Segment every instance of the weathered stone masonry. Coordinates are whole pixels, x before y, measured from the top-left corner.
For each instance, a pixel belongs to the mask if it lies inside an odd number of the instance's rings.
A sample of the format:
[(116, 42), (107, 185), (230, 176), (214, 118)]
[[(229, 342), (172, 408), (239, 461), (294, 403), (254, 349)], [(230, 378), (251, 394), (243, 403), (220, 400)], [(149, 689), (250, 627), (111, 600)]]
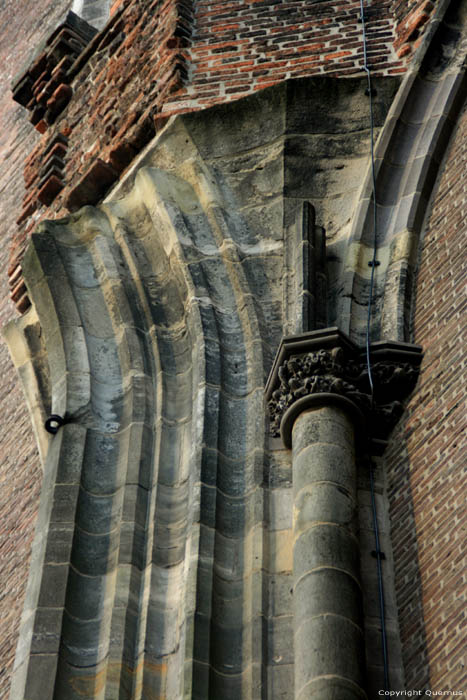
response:
[[(186, 654), (184, 692), (195, 697), (256, 695), (264, 682), (278, 693), (288, 691), (292, 666), (275, 662), (290, 633), (288, 616), (274, 614), (282, 604), (273, 591), (284, 587), (290, 576), (274, 543), (288, 535), (271, 510), (271, 551), (262, 555), (264, 443), (263, 385), (281, 332), (282, 268), (283, 183), (280, 174), (291, 150), (286, 130), (310, 129), (301, 119), (303, 101), (323, 86), (303, 81), (239, 105), (229, 131), (224, 126), (228, 108), (177, 121), (161, 133), (156, 151), (123, 184), (118, 198), (100, 212), (87, 207), (67, 222), (48, 223), (26, 258), (29, 283), (42, 323), (44, 341), (51, 355), (52, 413), (66, 413), (69, 421), (52, 440), (73, 440), (79, 453), (67, 467), (68, 441), (57, 456), (56, 516), (45, 498), (40, 523), (50, 534), (43, 555), (51, 573), (67, 577), (67, 560), (83, 579), (80, 595), (92, 596), (82, 588), (91, 573), (87, 559), (77, 534), (57, 551), (56, 536), (73, 535), (72, 519), (64, 530), (63, 517), (77, 519), (77, 533), (88, 532), (92, 506), (83, 500), (89, 492), (98, 496), (94, 462), (113, 445), (118, 452), (117, 475), (123, 469), (117, 490), (105, 491), (109, 502), (109, 523), (101, 519), (94, 537), (110, 537), (111, 550), (120, 552), (118, 567), (113, 558), (95, 572), (103, 612), (81, 610), (82, 623), (70, 627), (75, 584), (56, 581), (69, 613), (55, 621), (45, 657), (40, 620), (50, 620), (58, 591), (50, 598), (42, 598), (40, 578), (29, 588), (28, 609), (32, 638), (24, 629), (15, 682), (34, 689), (46, 662), (52, 687), (36, 686), (43, 695), (56, 686), (66, 697), (87, 668), (83, 682), (97, 693), (89, 662), (107, 678), (107, 691), (134, 678), (133, 692), (181, 693), (180, 654)], [(127, 596), (131, 567), (136, 565), (135, 576), (158, 582), (168, 556), (175, 573), (182, 564), (189, 541), (194, 543), (193, 569), (167, 589), (156, 583), (137, 609)], [(147, 618), (147, 640), (152, 639), (155, 611), (173, 624), (172, 607), (182, 612), (174, 631), (148, 646), (143, 637), (133, 650), (128, 647), (129, 619), (135, 626)], [(152, 492), (152, 515), (145, 528), (132, 524), (131, 506), (124, 506), (135, 489)], [(359, 80), (338, 85), (343, 101), (357, 102), (365, 84)], [(229, 210), (226, 203), (242, 198), (251, 172), (250, 184), (260, 197), (247, 200), (241, 216)], [(265, 613), (269, 635), (261, 671), (259, 643)], [(78, 342), (88, 348), (90, 368), (81, 367), (83, 353), (67, 355)], [(184, 523), (185, 500), (191, 492), (194, 524)], [(368, 136), (358, 113), (352, 123), (363, 140)], [(288, 501), (287, 488), (270, 492), (277, 503)], [(72, 498), (77, 505), (76, 516), (58, 506)], [(139, 535), (133, 546), (122, 533), (136, 526)], [(303, 206), (294, 206), (297, 229), (303, 229)], [(46, 416), (47, 406), (36, 406), (37, 429)], [(268, 129), (255, 127), (257, 114), (268, 115)], [(379, 100), (389, 100), (395, 86), (381, 87)], [(269, 588), (270, 607), (264, 609), (260, 590)], [(155, 544), (151, 563), (142, 556), (153, 540)], [(134, 351), (149, 344), (142, 365)], [(274, 185), (276, 196), (263, 198), (261, 191)], [(263, 239), (263, 220), (269, 220), (269, 239)], [(126, 627), (118, 622), (129, 604)], [(104, 431), (109, 448), (95, 440)], [(47, 578), (41, 586), (50, 591), (53, 583)], [(337, 115), (335, 132), (345, 128)], [(23, 685), (14, 685), (14, 692), (21, 696)], [(116, 576), (115, 593), (107, 587)], [(292, 202), (287, 203), (287, 217), (290, 222)], [(123, 497), (123, 516), (116, 506)], [(133, 277), (137, 260), (140, 280)], [(52, 671), (58, 659), (57, 682)], [(156, 407), (155, 415), (141, 404)], [(254, 564), (264, 555), (263, 568)], [(87, 618), (90, 637), (84, 638)], [(74, 463), (77, 475), (68, 474)], [(312, 129), (322, 128), (320, 118)]]

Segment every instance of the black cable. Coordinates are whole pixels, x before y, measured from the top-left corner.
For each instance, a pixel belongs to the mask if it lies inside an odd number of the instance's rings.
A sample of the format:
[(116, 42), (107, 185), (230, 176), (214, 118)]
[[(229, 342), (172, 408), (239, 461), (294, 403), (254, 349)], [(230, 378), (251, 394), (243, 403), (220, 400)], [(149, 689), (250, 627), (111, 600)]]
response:
[[(364, 69), (367, 75), (368, 86), (367, 90), (369, 99), (370, 118), (371, 159), (373, 194), (373, 256), (370, 264), (371, 270), (367, 317), (366, 338), (366, 364), (372, 405), (374, 400), (374, 387), (372, 373), (370, 352), (371, 316), (373, 300), (377, 247), (377, 215), (376, 182), (374, 148), (374, 125), (373, 94), (370, 69), (368, 65), (366, 31), (363, 0), (360, 0), (361, 19), (363, 31), (364, 63)], [(370, 460), (370, 487), (373, 517), (373, 524), (375, 540), (375, 554), (377, 562), (378, 587), (383, 661), (384, 673), (384, 690), (389, 691), (388, 657), (383, 580), (382, 565), (382, 553), (380, 549), (379, 531), (377, 517), (373, 465)]]
[(376, 264), (377, 242), (377, 213), (376, 190), (375, 158), (374, 155), (374, 125), (373, 94), (371, 76), (367, 58), (367, 49), (366, 30), (363, 1), (364, 0), (360, 0), (363, 35), (364, 61), (363, 68), (367, 75), (370, 116), (370, 131), (371, 153), (372, 178), (373, 192), (373, 257), (371, 263), (371, 270), (366, 331), (366, 359), (367, 363), (368, 379), (370, 386), (370, 393), (373, 401), (374, 388), (371, 368), (370, 351), (370, 336), (371, 314), (373, 299), (374, 283), (374, 279)]

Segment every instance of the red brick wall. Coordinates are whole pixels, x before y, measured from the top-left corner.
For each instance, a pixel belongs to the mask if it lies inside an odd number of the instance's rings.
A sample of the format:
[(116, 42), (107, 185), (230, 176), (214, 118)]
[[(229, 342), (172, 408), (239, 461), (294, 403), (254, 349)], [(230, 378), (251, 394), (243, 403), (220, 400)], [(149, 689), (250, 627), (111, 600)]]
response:
[[(200, 0), (196, 5), (195, 41), (192, 50), (193, 69), (189, 87), (182, 93), (180, 103), (192, 96), (193, 104), (200, 105), (229, 100), (291, 77), (323, 74), (354, 75), (361, 72), (363, 63), (362, 26), (358, 21), (360, 14), (360, 3), (353, 0), (338, 0), (318, 3), (307, 0), (290, 0), (286, 2), (275, 0), (223, 0)], [(366, 16), (371, 66), (379, 74), (394, 74), (401, 70), (402, 63), (395, 58), (392, 51), (393, 27), (387, 0), (375, 0)]]
[[(58, 94), (64, 105), (49, 123), (33, 112), (38, 129), (45, 133), (26, 165), (27, 192), (9, 269), (13, 299), (22, 312), (29, 303), (21, 277), (20, 263), (27, 236), (42, 218), (49, 218), (97, 201), (119, 176), (168, 115), (234, 99), (287, 78), (309, 75), (346, 76), (363, 72), (362, 24), (358, 22), (361, 3), (355, 0), (314, 1), (310, 0), (197, 0), (127, 0), (114, 4), (111, 20), (57, 87), (56, 79), (51, 89), (37, 77), (36, 96), (42, 91), (53, 104)], [(368, 57), (375, 74), (396, 74), (404, 71), (404, 62), (394, 54), (393, 43), (392, 0), (375, 0), (366, 10)], [(67, 145), (56, 145), (63, 163), (44, 181), (45, 166), (59, 135), (67, 138)]]
[[(25, 175), (27, 190), (13, 246), (9, 269), (12, 297), (20, 310), (24, 311), (28, 305), (19, 265), (24, 250), (27, 234), (37, 226), (38, 221), (75, 210), (86, 204), (96, 203), (137, 153), (155, 135), (155, 118), (170, 93), (179, 88), (187, 76), (187, 47), (192, 28), (191, 0), (133, 0), (117, 6), (104, 30), (93, 39), (77, 61), (61, 74), (61, 84), (57, 84), (53, 62), (48, 62), (44, 78), (38, 77), (42, 70), (30, 69), (28, 76), (34, 98), (30, 110), (32, 120), (43, 136), (26, 162)], [(65, 94), (64, 104), (52, 118), (40, 115), (60, 91)], [(50, 170), (50, 177), (44, 177), (47, 165), (57, 148), (58, 165)], [(48, 56), (46, 47), (41, 55)]]
[(395, 24), (395, 36), (394, 47), (399, 58), (410, 57), (418, 46), (425, 31), (429, 24), (429, 20), (436, 4), (436, 0), (394, 0), (392, 10), (394, 14)]
[(435, 199), (423, 245), (418, 281), (414, 321), (414, 340), (424, 347), (424, 359), (418, 389), (410, 401), (406, 420), (392, 442), (388, 456), (394, 550), (407, 688), (420, 688), (430, 682), (432, 690), (467, 690), (467, 671), (465, 667), (465, 608), (465, 546), (467, 530), (465, 457), (467, 453), (465, 382), (465, 349), (467, 345), (466, 300), (466, 268), (465, 243), (467, 232), (467, 111), (464, 110), (451, 146)]
[[(0, 401), (1, 405), (0, 436), (0, 614), (1, 625), (0, 646), (0, 698), (7, 698), (29, 566), (29, 559), (41, 481), (41, 469), (28, 414), (16, 373), (10, 361), (8, 350), (2, 340), (0, 344)], [(15, 221), (19, 213), (24, 192), (23, 177), (23, 162), (33, 147), (38, 135), (28, 123), (26, 112), (11, 100), (10, 82), (30, 52), (54, 27), (72, 1), (43, 0), (39, 3), (33, 3), (29, 0), (5, 0), (0, 5), (0, 149), (1, 157), (0, 180), (0, 234), (2, 242), (0, 249), (0, 326), (17, 314), (9, 298), (6, 270), (8, 265), (8, 241), (16, 228)]]

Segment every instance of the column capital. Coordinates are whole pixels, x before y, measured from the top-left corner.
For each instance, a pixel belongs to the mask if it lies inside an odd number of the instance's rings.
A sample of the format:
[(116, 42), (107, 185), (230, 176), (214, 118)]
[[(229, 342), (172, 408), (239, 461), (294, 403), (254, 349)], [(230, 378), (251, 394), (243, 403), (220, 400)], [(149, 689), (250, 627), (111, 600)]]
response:
[(291, 434), (294, 421), (299, 414), (308, 408), (327, 405), (339, 405), (352, 415), (361, 438), (370, 439), (370, 451), (378, 455), (383, 452), (391, 431), (403, 413), (402, 401), (408, 397), (417, 382), (422, 355), (421, 346), (393, 341), (380, 341), (370, 344), (371, 370), (374, 388), (373, 398), (370, 389), (365, 348), (359, 347), (337, 328), (333, 327), (282, 338), (265, 390), (271, 424), (271, 431), (274, 436), (281, 436), (286, 447), (291, 447)]

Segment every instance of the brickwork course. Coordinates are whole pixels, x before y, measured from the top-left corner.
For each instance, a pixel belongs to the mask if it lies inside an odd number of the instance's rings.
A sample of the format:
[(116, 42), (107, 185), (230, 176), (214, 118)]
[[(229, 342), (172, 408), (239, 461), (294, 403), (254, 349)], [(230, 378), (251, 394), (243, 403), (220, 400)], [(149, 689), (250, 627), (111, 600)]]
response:
[[(2, 270), (0, 314), (2, 325), (23, 314), (26, 343), (37, 327), (26, 320), (39, 309), (45, 343), (73, 323), (62, 310), (55, 328), (46, 311), (49, 298), (37, 284), (32, 256), (41, 262), (55, 309), (62, 303), (47, 262), (49, 240), (68, 273), (62, 299), (82, 299), (84, 320), (75, 329), (83, 356), (89, 358), (94, 397), (102, 390), (95, 373), (138, 412), (145, 413), (157, 390), (148, 387), (145, 406), (132, 380), (161, 382), (160, 448), (153, 577), (166, 592), (163, 606), (155, 587), (137, 604), (149, 614), (145, 678), (139, 665), (125, 660), (127, 638), (140, 648), (130, 602), (126, 620), (121, 620), (122, 600), (133, 595), (124, 565), (140, 560), (153, 535), (141, 540), (140, 520), (157, 489), (140, 474), (136, 493), (126, 484), (120, 572), (114, 612), (100, 611), (93, 635), (112, 647), (107, 671), (97, 649), (96, 677), (74, 676), (69, 668), (82, 666), (79, 608), (60, 643), (76, 650), (67, 661), (61, 649), (58, 682), (38, 665), (36, 695), (68, 699), (68, 673), (79, 696), (98, 698), (100, 673), (107, 673), (108, 697), (176, 697), (182, 663), (193, 682), (193, 697), (251, 697), (292, 698), (294, 617), (288, 592), (293, 578), (291, 456), (274, 438), (263, 452), (262, 391), (280, 336), (307, 329), (300, 307), (308, 262), (293, 248), (296, 235), (305, 252), (316, 221), (327, 228), (329, 323), (337, 325), (363, 347), (369, 279), (367, 262), (372, 214), (368, 171), (369, 133), (360, 3), (353, 0), (197, 0), (141, 0), (42, 2), (39, 12), (24, 0), (6, 1), (0, 9), (1, 102), (0, 110)], [(466, 527), (461, 462), (465, 447), (465, 388), (462, 384), (462, 348), (465, 343), (465, 191), (467, 116), (460, 111), (465, 3), (452, 2), (440, 34), (431, 36), (449, 2), (377, 0), (365, 4), (368, 58), (375, 84), (375, 131), (382, 136), (377, 152), (378, 220), (390, 222), (378, 238), (382, 266), (377, 274), (372, 336), (418, 343), (425, 350), (419, 383), (384, 457), (375, 474), (384, 563), (391, 685), (398, 689), (467, 690), (462, 621), (463, 547)], [(1, 343), (0, 596), (0, 699), (18, 700), (9, 691), (42, 480), (39, 457), (16, 371)], [(368, 699), (383, 685), (369, 484), (365, 470), (358, 475), (359, 519)], [(33, 640), (36, 662), (61, 631), (42, 634), (41, 619), (57, 625), (50, 601), (39, 609)], [(243, 590), (231, 601), (219, 574), (225, 550), (239, 565)], [(204, 413), (206, 435), (198, 435), (201, 457), (188, 449), (203, 391), (202, 370), (210, 376)], [(195, 307), (210, 296), (217, 329), (197, 336)], [(188, 338), (152, 339), (152, 323), (164, 325), (169, 317), (186, 328)], [(95, 507), (81, 493), (75, 524), (70, 510), (61, 518), (83, 533)], [(105, 278), (105, 298), (88, 307), (83, 288)], [(89, 549), (73, 582), (91, 595)], [(182, 596), (179, 569), (178, 550), (194, 546)], [(154, 449), (147, 434), (128, 460), (130, 471)], [(131, 355), (142, 339), (130, 335), (145, 326), (144, 376)], [(29, 371), (41, 353), (30, 347), (32, 363), (17, 361), (28, 396)], [(116, 293), (114, 272), (123, 260), (128, 270), (128, 286)], [(128, 342), (130, 364), (101, 360)], [(56, 482), (65, 504), (76, 498), (77, 484)], [(193, 530), (187, 536), (177, 517), (185, 498)], [(63, 442), (79, 452), (82, 436), (68, 425)], [(205, 368), (195, 351), (187, 361), (185, 343), (208, 348)], [(101, 322), (107, 334), (99, 352), (89, 339)], [(177, 470), (198, 468), (198, 457), (203, 463), (188, 488)], [(32, 302), (22, 270), (27, 246), (30, 285), (36, 295)], [(48, 546), (44, 590), (57, 553)], [(90, 22), (95, 16), (97, 31), (66, 12), (72, 7)], [(151, 624), (167, 629), (160, 639), (150, 634)], [(45, 222), (68, 215), (62, 229)], [(179, 421), (176, 441), (165, 422)], [(122, 250), (107, 249), (109, 231)], [(105, 575), (114, 576), (109, 561), (99, 562)], [(78, 354), (68, 347), (66, 363), (76, 363)], [(232, 327), (243, 341), (232, 349)], [(187, 616), (177, 628), (174, 609)], [(73, 592), (68, 592), (65, 607), (73, 609)], [(30, 236), (45, 224), (31, 249)], [(84, 455), (83, 474), (93, 461)], [(165, 243), (181, 238), (170, 252)]]
[[(0, 496), (0, 600), (2, 627), (0, 642), (0, 697), (7, 698), (29, 566), (29, 559), (42, 476), (37, 450), (24, 398), (5, 344), (0, 341), (0, 358), (2, 417), (0, 424), (1, 455)], [(8, 267), (8, 254), (6, 243), (14, 233), (18, 216), (18, 204), (24, 196), (23, 162), (38, 140), (38, 135), (25, 117), (24, 110), (11, 100), (10, 83), (15, 74), (37, 48), (38, 37), (46, 35), (61, 21), (69, 3), (44, 2), (40, 6), (21, 0), (15, 1), (7, 0), (0, 7), (0, 149), (3, 157), (0, 178), (1, 235), (3, 243), (0, 254), (2, 271)], [(17, 314), (8, 298), (9, 292), (5, 275), (0, 276), (0, 308), (1, 326)]]
[[(31, 111), (31, 119), (43, 137), (28, 157), (25, 168), (26, 193), (10, 260), (9, 271), (12, 297), (19, 309), (24, 311), (28, 303), (19, 267), (27, 236), (41, 219), (66, 213), (96, 201), (119, 177), (137, 153), (153, 136), (169, 115), (230, 101), (290, 78), (315, 75), (349, 76), (363, 73), (363, 50), (359, 3), (354, 0), (317, 3), (310, 0), (294, 0), (285, 4), (267, 1), (235, 2), (150, 1), (114, 3), (110, 21), (78, 60), (60, 53), (50, 58), (45, 71), (47, 47), (32, 67), (25, 86), (20, 80), (15, 96)], [(419, 4), (407, 15), (400, 7), (396, 8), (399, 23), (395, 30), (391, 2), (379, 0), (367, 9), (368, 60), (375, 75), (400, 75), (405, 71), (415, 45), (419, 42), (433, 7), (432, 3)], [(79, 117), (85, 104), (91, 116), (84, 121)]]
[(457, 128), (453, 135), (422, 245), (413, 323), (415, 340), (424, 348), (424, 360), (418, 389), (409, 403), (406, 416), (387, 456), (392, 520), (393, 545), (396, 552), (396, 580), (408, 688), (429, 687), (437, 691), (445, 689), (465, 690), (466, 675), (463, 612), (465, 608), (465, 543), (467, 530), (465, 456), (467, 450), (464, 351), (466, 340), (466, 263), (464, 247), (467, 219), (466, 178), (467, 111), (465, 107)]

